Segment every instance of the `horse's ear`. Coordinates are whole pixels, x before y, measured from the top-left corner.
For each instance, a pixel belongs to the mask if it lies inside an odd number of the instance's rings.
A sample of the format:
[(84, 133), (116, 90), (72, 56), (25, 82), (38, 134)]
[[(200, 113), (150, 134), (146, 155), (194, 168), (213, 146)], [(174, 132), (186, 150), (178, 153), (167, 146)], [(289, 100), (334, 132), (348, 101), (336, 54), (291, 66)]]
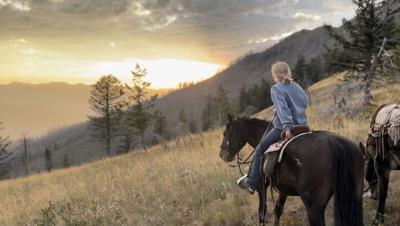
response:
[(365, 154), (366, 150), (365, 146), (361, 141), (359, 144), (359, 147), (363, 155), (364, 157), (366, 153)]
[(228, 122), (233, 123), (234, 120), (234, 116), (232, 114), (228, 114)]

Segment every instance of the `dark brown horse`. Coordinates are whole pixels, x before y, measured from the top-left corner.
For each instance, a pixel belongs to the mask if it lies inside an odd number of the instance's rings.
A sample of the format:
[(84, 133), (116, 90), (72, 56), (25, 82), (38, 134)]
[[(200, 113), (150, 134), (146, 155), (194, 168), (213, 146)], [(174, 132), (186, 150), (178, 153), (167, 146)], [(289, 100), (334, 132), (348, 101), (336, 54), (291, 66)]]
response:
[[(360, 148), (362, 149), (365, 159), (365, 178), (369, 185), (370, 193), (372, 199), (378, 199), (378, 206), (374, 220), (372, 225), (380, 225), (384, 223), (385, 201), (386, 201), (390, 174), (391, 170), (400, 170), (400, 143), (394, 146), (394, 142), (388, 134), (384, 134), (383, 136), (377, 136), (373, 133), (369, 133), (365, 146), (360, 142)], [(381, 105), (375, 112), (371, 118), (370, 128), (373, 128), (378, 112), (387, 105)], [(378, 147), (382, 147), (383, 144), (384, 152), (378, 151)]]
[[(309, 224), (313, 226), (325, 225), (324, 214), (326, 206), (333, 194), (335, 198), (335, 225), (348, 226), (363, 226), (362, 207), (363, 181), (363, 161), (362, 154), (358, 146), (351, 141), (334, 133), (325, 131), (318, 131), (310, 134), (304, 135), (292, 141), (286, 148), (283, 160), (277, 167), (277, 173), (272, 178), (271, 182), (274, 187), (279, 190), (279, 198), (275, 208), (275, 225), (279, 225), (279, 221), (287, 196), (300, 196), (306, 208)], [(221, 146), (220, 156), (224, 161), (229, 162), (233, 160), (235, 155), (239, 152), (246, 143), (250, 144), (254, 149), (257, 146), (263, 134), (267, 128), (269, 122), (252, 118), (239, 118), (235, 120), (233, 116), (229, 116), (229, 120), (224, 131), (224, 137)], [(260, 222), (264, 218), (260, 216)]]

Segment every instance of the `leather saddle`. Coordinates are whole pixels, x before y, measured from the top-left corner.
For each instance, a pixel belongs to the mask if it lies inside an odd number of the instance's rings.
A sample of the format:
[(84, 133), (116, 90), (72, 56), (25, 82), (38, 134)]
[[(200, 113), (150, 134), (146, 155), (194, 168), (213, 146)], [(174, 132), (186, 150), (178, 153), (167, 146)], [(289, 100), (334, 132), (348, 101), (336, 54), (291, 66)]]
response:
[(290, 129), (291, 137), (286, 137), (286, 135), (283, 131), (281, 135), (281, 140), (276, 143), (273, 144), (263, 153), (266, 154), (273, 152), (280, 151), (285, 144), (292, 139), (298, 135), (301, 135), (299, 134), (310, 132), (311, 130), (308, 126), (304, 126), (300, 125), (302, 126), (297, 126), (293, 127)]
[(264, 157), (263, 170), (265, 174), (265, 176), (269, 177), (272, 176), (273, 172), (274, 172), (277, 165), (281, 160), (283, 155), (284, 149), (292, 140), (302, 135), (303, 134), (311, 133), (310, 127), (306, 126), (296, 126), (290, 129), (291, 136), (290, 137), (286, 137), (284, 131), (281, 135), (281, 140), (276, 143), (271, 145), (264, 153)]

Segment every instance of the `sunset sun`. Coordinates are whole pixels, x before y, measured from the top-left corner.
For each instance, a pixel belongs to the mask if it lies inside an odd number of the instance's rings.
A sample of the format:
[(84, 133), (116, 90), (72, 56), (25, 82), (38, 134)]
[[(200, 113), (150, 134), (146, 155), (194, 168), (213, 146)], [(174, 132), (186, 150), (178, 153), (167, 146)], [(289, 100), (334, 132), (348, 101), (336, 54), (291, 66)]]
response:
[(94, 81), (99, 78), (99, 75), (112, 74), (129, 84), (131, 80), (131, 72), (134, 68), (135, 64), (138, 64), (142, 67), (146, 68), (148, 73), (146, 77), (146, 80), (151, 83), (153, 88), (172, 88), (183, 82), (197, 82), (208, 78), (214, 75), (217, 71), (221, 69), (220, 65), (199, 61), (175, 59), (160, 59), (154, 60), (132, 59), (126, 59), (122, 61), (118, 61), (98, 62), (94, 64), (92, 70), (88, 70), (82, 69), (81, 73)]

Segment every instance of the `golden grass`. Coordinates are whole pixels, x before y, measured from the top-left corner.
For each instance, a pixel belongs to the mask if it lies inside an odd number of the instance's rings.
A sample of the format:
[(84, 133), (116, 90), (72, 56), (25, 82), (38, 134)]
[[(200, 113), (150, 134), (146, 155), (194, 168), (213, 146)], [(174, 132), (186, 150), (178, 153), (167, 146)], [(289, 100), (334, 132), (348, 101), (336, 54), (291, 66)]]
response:
[[(0, 182), (0, 225), (199, 225), (253, 225), (257, 223), (257, 199), (240, 190), (235, 183), (239, 173), (218, 158), (220, 142), (222, 138), (222, 130), (218, 129), (201, 135), (187, 136), (178, 144), (174, 141), (168, 143), (168, 148), (156, 146), (146, 151), (136, 151), (129, 154), (103, 160), (82, 166), (6, 181)], [(340, 117), (324, 119), (316, 114), (315, 108), (327, 107), (323, 103), (313, 104), (308, 113), (313, 128), (335, 131), (356, 141), (362, 141), (366, 134), (371, 109), (362, 112), (352, 119)], [(299, 198), (293, 197), (288, 199), (282, 221), (282, 225), (306, 225), (304, 208)], [(396, 203), (394, 197), (398, 198), (400, 191), (396, 189), (400, 185), (399, 178), (396, 173), (391, 182), (391, 188), (387, 206), (388, 212), (387, 225), (394, 225), (400, 221), (400, 204)], [(395, 84), (375, 90), (374, 94), (380, 102), (392, 102), (400, 96), (400, 87)], [(373, 216), (374, 202), (365, 199), (365, 224), (369, 223)], [(327, 210), (327, 222), (332, 222), (332, 209), (330, 206)], [(273, 213), (272, 202), (270, 198), (268, 216), (272, 221)], [(330, 81), (323, 81), (320, 86), (332, 85)], [(262, 113), (257, 116), (267, 118)], [(318, 83), (313, 89), (319, 89)]]
[[(139, 151), (126, 155), (108, 159), (83, 166), (7, 181), (0, 182), (0, 198), (2, 206), (8, 208), (0, 208), (0, 225), (26, 225), (35, 223), (39, 224), (44, 222), (44, 212), (53, 212), (48, 207), (52, 202), (57, 224), (68, 224), (63, 218), (77, 218), (91, 225), (99, 223), (103, 225), (178, 225), (196, 221), (201, 225), (206, 224), (213, 225), (221, 223), (227, 214), (230, 220), (235, 218), (241, 222), (243, 213), (239, 207), (246, 204), (247, 200), (232, 182), (235, 178), (235, 172), (217, 157), (221, 131), (214, 132), (183, 139), (178, 146), (173, 142), (169, 143), (169, 150), (165, 150), (158, 146), (145, 151)], [(233, 208), (228, 212), (223, 211), (229, 207)], [(64, 210), (64, 214), (58, 213)]]

